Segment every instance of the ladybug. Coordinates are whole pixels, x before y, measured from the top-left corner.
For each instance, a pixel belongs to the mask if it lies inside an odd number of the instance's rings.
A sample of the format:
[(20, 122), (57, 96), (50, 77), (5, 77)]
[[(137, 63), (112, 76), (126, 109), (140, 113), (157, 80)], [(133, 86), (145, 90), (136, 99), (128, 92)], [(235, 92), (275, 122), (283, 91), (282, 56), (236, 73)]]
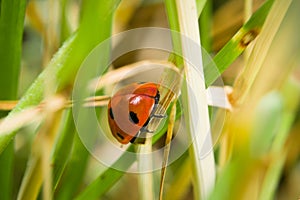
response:
[(110, 128), (112, 134), (120, 143), (124, 144), (133, 143), (137, 137), (140, 132), (146, 131), (146, 127), (148, 123), (153, 116), (158, 104), (160, 98), (160, 94), (158, 88), (158, 84), (149, 82), (147, 83), (134, 83), (126, 86), (113, 95), (108, 104), (108, 120)]

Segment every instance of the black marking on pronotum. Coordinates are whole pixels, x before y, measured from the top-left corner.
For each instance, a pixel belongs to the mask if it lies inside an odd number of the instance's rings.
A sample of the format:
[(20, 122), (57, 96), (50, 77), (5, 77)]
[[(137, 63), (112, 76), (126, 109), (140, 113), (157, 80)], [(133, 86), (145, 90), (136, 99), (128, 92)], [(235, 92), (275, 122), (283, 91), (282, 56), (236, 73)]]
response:
[(129, 120), (135, 124), (138, 124), (139, 122), (139, 120), (136, 113), (132, 111), (130, 111), (129, 116)]
[(109, 114), (112, 120), (113, 118), (114, 120), (114, 114), (113, 116), (112, 108), (109, 109)]

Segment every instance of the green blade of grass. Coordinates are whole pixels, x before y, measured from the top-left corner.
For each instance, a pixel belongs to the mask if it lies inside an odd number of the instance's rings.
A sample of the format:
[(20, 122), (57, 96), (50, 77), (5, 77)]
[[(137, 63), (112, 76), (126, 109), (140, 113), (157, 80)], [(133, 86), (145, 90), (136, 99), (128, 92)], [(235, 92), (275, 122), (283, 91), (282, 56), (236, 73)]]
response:
[[(262, 31), (255, 44), (247, 62), (245, 67), (241, 73), (236, 79), (234, 84), (234, 88), (237, 88), (233, 92), (232, 97), (233, 101), (238, 104), (243, 102), (246, 97), (252, 94), (251, 89), (254, 84), (253, 84), (257, 77), (258, 72), (264, 67), (267, 67), (264, 62), (266, 57), (268, 53), (272, 52), (271, 44), (275, 45), (274, 44), (274, 39), (277, 33), (290, 5), (293, 0), (288, 0), (284, 2), (280, 1), (275, 1), (275, 2), (270, 11), (262, 28)], [(258, 86), (257, 93), (261, 90)], [(271, 67), (268, 68), (272, 69)]]
[[(207, 52), (211, 52), (212, 46), (212, 40), (211, 36), (212, 26), (212, 2), (210, 1), (206, 3), (202, 0), (202, 1), (197, 0), (196, 3), (200, 2), (204, 2), (205, 4), (205, 6), (200, 10), (202, 10), (201, 14), (199, 18), (199, 23), (201, 39), (201, 45)], [(200, 14), (199, 11), (198, 5), (197, 4), (197, 8), (198, 14)]]
[(1, 89), (0, 98), (2, 100), (15, 100), (17, 97), (17, 93), (19, 73), (21, 61), (22, 40), (24, 19), (26, 3), (26, 1), (18, 0), (2, 0), (0, 7), (1, 8), (0, 13), (0, 70), (0, 91)]
[(70, 110), (66, 113), (66, 117), (65, 121), (64, 126), (59, 136), (55, 145), (55, 149), (52, 156), (53, 176), (53, 186), (54, 190), (55, 190), (64, 170), (69, 158), (70, 157), (68, 157), (72, 149), (75, 130), (74, 120), (73, 117), (72, 110)]
[[(85, 147), (82, 143), (77, 133), (75, 133), (74, 142), (74, 146), (73, 148), (71, 157), (65, 168), (64, 172), (56, 188), (55, 195), (55, 199), (61, 200), (68, 199), (73, 199), (75, 194), (76, 194), (83, 178), (85, 171), (89, 154), (89, 153)], [(86, 198), (89, 199), (91, 198)]]
[(271, 165), (268, 170), (265, 179), (264, 177), (264, 182), (262, 187), (262, 191), (259, 196), (258, 199), (261, 200), (270, 200), (275, 199), (274, 197), (276, 190), (276, 188), (280, 179), (280, 177), (286, 158), (286, 152), (282, 151), (284, 152), (280, 152), (276, 153), (275, 159), (272, 161), (271, 161), (270, 165)]
[(279, 93), (274, 91), (267, 94), (263, 96), (256, 109), (255, 108), (255, 113), (253, 129), (251, 135), (251, 148), (252, 152), (255, 157), (261, 157), (269, 152), (272, 142), (274, 138), (278, 131), (278, 126), (273, 126), (280, 123), (282, 119), (283, 111), (283, 101), (282, 97)]
[[(123, 154), (111, 167), (104, 172), (96, 179), (80, 194), (74, 199), (79, 200), (83, 200), (87, 199), (92, 200), (97, 199), (110, 189), (123, 175), (126, 172), (122, 172), (115, 169), (115, 166), (119, 166), (122, 165), (122, 169), (128, 169), (136, 159), (135, 160), (133, 156), (128, 156), (128, 154)], [(136, 150), (135, 149), (134, 145), (130, 145), (128, 149), (126, 150), (129, 152), (133, 152)]]
[(0, 187), (3, 188), (3, 192), (1, 192), (0, 197), (0, 199), (6, 200), (10, 200), (12, 197), (13, 177), (14, 157), (14, 142), (12, 141), (5, 150), (0, 156)]
[(241, 157), (233, 159), (231, 161), (228, 165), (223, 168), (221, 173), (218, 177), (214, 190), (208, 199), (210, 200), (225, 199), (229, 199), (236, 200), (234, 199), (239, 199), (241, 198), (237, 197), (238, 193), (242, 190), (244, 185), (246, 185), (247, 180), (244, 179), (250, 179), (249, 174), (250, 171), (253, 166), (249, 164), (251, 161), (249, 157)]
[[(56, 54), (50, 62), (46, 69), (44, 70), (30, 87), (21, 99), (18, 104), (12, 111), (10, 115), (20, 111), (25, 108), (32, 105), (37, 105), (43, 98), (43, 93), (45, 86), (45, 82), (46, 78), (54, 78), (53, 82), (57, 84), (55, 89), (62, 90), (70, 85), (75, 77), (76, 73), (82, 62), (90, 51), (101, 42), (109, 37), (111, 33), (111, 20), (114, 9), (116, 8), (120, 0), (109, 1), (101, 0), (86, 1), (84, 5), (86, 11), (82, 12), (82, 17), (79, 30), (65, 42), (63, 46)], [(10, 140), (14, 137), (16, 133), (0, 134), (0, 153), (4, 150)], [(53, 93), (56, 91), (49, 91), (49, 93)]]
[(181, 68), (183, 62), (181, 57), (177, 55), (182, 55), (181, 51), (180, 36), (177, 32), (180, 32), (177, 9), (176, 4), (174, 0), (166, 0), (164, 1), (168, 18), (169, 26), (169, 27), (172, 31), (171, 33), (172, 37), (172, 41), (173, 49), (174, 54), (171, 54), (169, 58), (176, 66)]
[[(2, 0), (0, 3), (0, 92), (0, 100), (15, 100), (17, 97), (18, 85), (19, 81), (18, 81), (20, 69), (21, 59), (22, 42), (23, 28), (26, 4), (26, 1), (18, 0)], [(0, 199), (7, 200), (12, 199), (13, 183), (13, 173), (14, 165), (13, 167), (14, 153), (14, 143), (15, 142), (11, 141), (7, 148), (0, 156), (0, 184), (1, 190)], [(1, 118), (7, 115), (7, 112), (0, 112), (0, 118)]]
[[(275, 151), (279, 151), (284, 148), (284, 145), (289, 133), (290, 128), (293, 126), (294, 121), (297, 116), (297, 109), (299, 109), (300, 101), (300, 89), (299, 80), (298, 82), (290, 78), (287, 82), (283, 87), (281, 93), (285, 98), (284, 106), (285, 106), (282, 120), (281, 125), (279, 129), (279, 132), (274, 140), (272, 144), (272, 151), (277, 152)], [(300, 60), (298, 60), (298, 65), (299, 67)]]
[(297, 109), (299, 105), (300, 99), (300, 85), (294, 80), (289, 79), (282, 89), (282, 94), (285, 98), (285, 106), (279, 128), (278, 133), (275, 138), (272, 144), (271, 150), (274, 155), (274, 157), (270, 164), (265, 176), (262, 186), (261, 192), (259, 198), (261, 200), (269, 200), (274, 199), (275, 193), (280, 180), (280, 175), (281, 175), (286, 157), (286, 150), (284, 149), (284, 145), (287, 139), (289, 132), (292, 127), (297, 114)]
[[(204, 70), (206, 85), (209, 86), (214, 83), (214, 82), (233, 62), (245, 49), (256, 37), (259, 33), (272, 5), (273, 5), (274, 0), (267, 0), (251, 17), (239, 30), (235, 35), (217, 54), (212, 61), (205, 64)], [(216, 66), (218, 70), (215, 69), (215, 65)]]
[(205, 6), (206, 6), (207, 0), (196, 0), (197, 12), (198, 16), (200, 16)]

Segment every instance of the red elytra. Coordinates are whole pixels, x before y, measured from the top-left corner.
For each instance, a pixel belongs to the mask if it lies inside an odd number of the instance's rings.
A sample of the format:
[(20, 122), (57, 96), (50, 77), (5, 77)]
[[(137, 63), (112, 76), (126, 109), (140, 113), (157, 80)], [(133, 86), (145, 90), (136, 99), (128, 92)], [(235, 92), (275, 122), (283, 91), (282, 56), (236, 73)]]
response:
[(153, 83), (149, 82), (150, 83), (134, 83), (129, 85), (122, 88), (116, 93), (112, 97), (109, 102), (108, 107), (108, 120), (111, 131), (113, 136), (122, 144), (126, 144), (135, 140), (137, 135), (141, 129), (147, 125), (154, 112), (159, 100), (160, 96), (158, 88), (158, 84)]

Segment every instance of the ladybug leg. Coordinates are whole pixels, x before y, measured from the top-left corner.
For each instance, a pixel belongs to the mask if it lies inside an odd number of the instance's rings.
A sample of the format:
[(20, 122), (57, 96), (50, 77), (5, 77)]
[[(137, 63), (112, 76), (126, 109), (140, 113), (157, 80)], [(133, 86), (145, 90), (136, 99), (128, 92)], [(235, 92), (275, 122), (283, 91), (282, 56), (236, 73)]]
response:
[(155, 131), (147, 129), (144, 130), (149, 133), (154, 133)]
[(167, 116), (168, 115), (158, 114), (154, 114), (150, 117), (161, 118), (166, 118)]
[(149, 133), (153, 133), (156, 131), (150, 130), (145, 126), (141, 128), (143, 129), (140, 130), (141, 133), (147, 133), (145, 132)]
[(146, 131), (145, 130), (143, 127), (130, 141), (131, 143), (136, 144), (145, 144), (145, 139), (147, 138), (140, 137), (142, 133)]
[(145, 144), (145, 138), (140, 138), (136, 136), (134, 137), (130, 140), (131, 143), (136, 144)]

